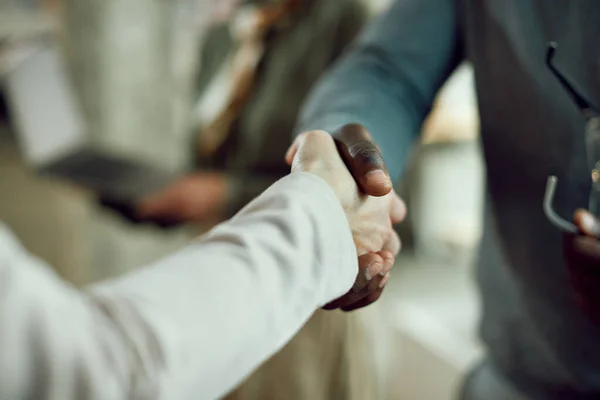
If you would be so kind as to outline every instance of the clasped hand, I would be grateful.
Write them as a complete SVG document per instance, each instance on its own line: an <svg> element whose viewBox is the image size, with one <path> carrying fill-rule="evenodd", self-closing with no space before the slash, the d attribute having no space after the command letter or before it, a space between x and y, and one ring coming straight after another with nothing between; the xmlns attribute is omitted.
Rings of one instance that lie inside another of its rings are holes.
<svg viewBox="0 0 600 400"><path fill-rule="evenodd" d="M352 125L342 129L334 139L329 133L322 131L312 131L301 134L291 146L286 156L286 160L291 166L292 172L303 171L312 173L320 177L329 184L337 196L346 213L356 247L359 267L355 284L347 294L325 306L326 309L339 309L349 311L369 305L379 298L387 281L396 256L400 249L400 241L391 224L402 221L405 215L405 206L392 189L391 181L384 168L379 151L369 139L368 132L360 127Z"/></svg>

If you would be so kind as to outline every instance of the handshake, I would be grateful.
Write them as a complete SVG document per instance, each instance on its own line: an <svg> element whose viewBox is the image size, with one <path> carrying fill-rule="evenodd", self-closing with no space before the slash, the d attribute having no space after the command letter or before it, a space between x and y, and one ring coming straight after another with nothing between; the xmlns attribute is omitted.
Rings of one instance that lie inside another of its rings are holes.
<svg viewBox="0 0 600 400"><path fill-rule="evenodd" d="M343 297L327 305L327 309L341 309L348 311L366 306L378 299L389 277L389 272L400 249L400 241L391 225L403 221L406 206L393 191L391 180L387 173L379 150L372 141L369 133L360 125L352 124L345 126L333 135L322 131L312 131L301 134L287 151L286 161L292 168L292 173L301 171L311 173L320 177L333 189L346 213L358 254L359 272L353 288ZM201 172L186 177L160 193L141 202L137 209L137 216L142 220L204 221L213 216L222 214L223 204L227 202L227 182L222 173Z"/></svg>
<svg viewBox="0 0 600 400"><path fill-rule="evenodd" d="M348 293L325 306L326 309L339 309L350 311L367 306L379 298L387 281L396 256L400 249L400 240L391 225L402 221L405 215L405 205L393 190L391 180L386 172L380 152L370 139L369 133L360 125L347 125L334 137L323 131L305 132L296 139L286 154L286 162L291 165L292 173L301 171L311 173L320 177L333 189L346 214L357 251L359 270L354 286Z"/></svg>

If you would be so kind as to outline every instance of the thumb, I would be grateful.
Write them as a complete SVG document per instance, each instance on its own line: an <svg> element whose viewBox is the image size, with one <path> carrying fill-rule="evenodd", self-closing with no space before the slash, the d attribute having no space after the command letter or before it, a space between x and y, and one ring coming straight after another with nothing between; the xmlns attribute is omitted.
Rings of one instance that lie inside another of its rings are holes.
<svg viewBox="0 0 600 400"><path fill-rule="evenodd" d="M583 209L579 209L575 211L574 218L574 222L577 227L587 236L594 237L600 239L600 221L592 214L588 211Z"/></svg>
<svg viewBox="0 0 600 400"><path fill-rule="evenodd" d="M389 193L392 189L392 182L386 168L380 151L373 141L370 134L362 125L354 124L350 124L344 126L334 134L338 144L338 148L349 170L364 193L374 196L383 196Z"/></svg>

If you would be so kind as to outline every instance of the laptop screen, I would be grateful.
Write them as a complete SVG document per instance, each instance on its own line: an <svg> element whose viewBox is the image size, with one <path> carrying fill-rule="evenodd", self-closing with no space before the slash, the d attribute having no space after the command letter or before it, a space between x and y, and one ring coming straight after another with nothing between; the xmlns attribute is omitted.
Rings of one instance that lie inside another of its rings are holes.
<svg viewBox="0 0 600 400"><path fill-rule="evenodd" d="M34 51L30 51L25 58L16 48L14 54L18 59L5 74L3 81L6 92L7 101L16 133L24 158L31 166L39 168L84 145L85 139L84 123L59 49L46 42Z"/></svg>

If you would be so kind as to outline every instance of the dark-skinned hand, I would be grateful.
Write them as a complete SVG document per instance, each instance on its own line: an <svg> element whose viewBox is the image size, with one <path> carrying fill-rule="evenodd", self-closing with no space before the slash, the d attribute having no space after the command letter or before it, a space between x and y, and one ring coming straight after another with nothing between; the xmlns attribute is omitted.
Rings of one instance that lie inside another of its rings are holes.
<svg viewBox="0 0 600 400"><path fill-rule="evenodd" d="M370 305L380 297L389 277L389 272L400 249L400 240L391 225L401 222L405 216L405 205L393 190L392 184L379 149L372 140L370 133L362 125L351 124L343 127L333 134L338 151L361 193L368 198L369 205L350 222L358 256L359 268L355 284L348 293L325 306L329 310L338 309L350 311ZM296 140L286 154L286 161L291 165L300 140ZM383 259L383 270L381 274L374 274Z"/></svg>
<svg viewBox="0 0 600 400"><path fill-rule="evenodd" d="M563 239L565 260L569 270L569 274L573 288L573 294L577 302L584 311L594 320L600 322L600 220L586 210L577 210L574 215L574 222L581 232L575 235L571 234L565 234Z"/></svg>

